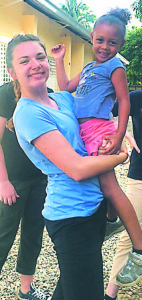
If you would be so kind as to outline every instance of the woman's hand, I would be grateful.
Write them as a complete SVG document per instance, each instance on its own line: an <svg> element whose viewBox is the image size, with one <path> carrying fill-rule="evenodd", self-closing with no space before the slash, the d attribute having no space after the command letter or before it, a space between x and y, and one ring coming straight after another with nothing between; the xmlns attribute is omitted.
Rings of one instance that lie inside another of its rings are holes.
<svg viewBox="0 0 142 300"><path fill-rule="evenodd" d="M108 149L109 149L111 144L112 143L108 140L103 139L102 144L99 148L98 151L98 153L96 154L101 155L106 155L107 148Z"/></svg>
<svg viewBox="0 0 142 300"><path fill-rule="evenodd" d="M4 181L0 182L0 200L2 203L3 201L5 205L6 204L13 205L11 204L16 202L16 198L19 197L15 189L12 184L11 184L9 180Z"/></svg>
<svg viewBox="0 0 142 300"><path fill-rule="evenodd" d="M128 163L129 161L128 157L129 158L128 150L126 144L123 142L121 145L121 147L119 151L116 151L118 152L114 154L120 155L121 154L125 154L120 156L124 157L123 161L120 163L125 163L125 159L126 161L128 158ZM108 140L103 140L102 144L98 151L98 156L102 155L106 155L107 148L108 149L109 149L111 142ZM109 155L108 153L107 155Z"/></svg>
<svg viewBox="0 0 142 300"><path fill-rule="evenodd" d="M7 121L6 124L6 128L10 130L12 133L13 131L14 126L13 121L13 117Z"/></svg>

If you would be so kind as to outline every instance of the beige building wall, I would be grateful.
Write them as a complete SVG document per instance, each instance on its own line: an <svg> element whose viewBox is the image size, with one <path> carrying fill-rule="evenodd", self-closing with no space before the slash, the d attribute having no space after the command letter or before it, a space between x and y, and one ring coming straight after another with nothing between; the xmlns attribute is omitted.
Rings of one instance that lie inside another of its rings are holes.
<svg viewBox="0 0 142 300"><path fill-rule="evenodd" d="M71 62L72 47L71 49L72 44L71 37L69 36L63 36L62 38L61 36L60 42L61 44L65 44L66 48L66 53L64 58L64 62L66 73L69 79L71 78L71 66L72 60Z"/></svg>
<svg viewBox="0 0 142 300"><path fill-rule="evenodd" d="M21 2L19 3L7 6L3 5L4 6L0 7L0 35L10 38L11 38L16 34L19 32L21 32L21 18L23 10L23 2Z"/></svg>
<svg viewBox="0 0 142 300"><path fill-rule="evenodd" d="M74 42L76 43L72 43L71 64L71 78L72 78L78 74L79 73L80 73L84 65L84 46L85 46L83 42L82 43L80 42Z"/></svg>
<svg viewBox="0 0 142 300"><path fill-rule="evenodd" d="M0 8L0 36L11 39L15 34L22 33L31 33L37 35L42 40L46 47L48 56L52 57L51 56L51 47L59 43L64 43L66 46L65 67L68 77L71 78L80 72L84 65L88 62L92 60L92 46L81 38L65 28L65 27L56 22L35 9L23 1L19 1L18 3L12 4L12 0L10 5L5 5L5 1L0 1L4 3Z"/></svg>
<svg viewBox="0 0 142 300"><path fill-rule="evenodd" d="M93 61L94 61L94 56L92 48L92 45L88 43L85 44L84 57L84 65L85 65L90 62Z"/></svg>
<svg viewBox="0 0 142 300"><path fill-rule="evenodd" d="M37 35L38 22L38 18L36 16L32 15L23 15L21 18L21 26L22 32L24 32L26 34L31 34L31 33L35 35Z"/></svg>

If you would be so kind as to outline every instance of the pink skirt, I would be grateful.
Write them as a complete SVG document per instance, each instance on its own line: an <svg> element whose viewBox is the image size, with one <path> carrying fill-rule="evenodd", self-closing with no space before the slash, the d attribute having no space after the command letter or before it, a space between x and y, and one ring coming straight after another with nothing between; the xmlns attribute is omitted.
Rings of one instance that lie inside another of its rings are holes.
<svg viewBox="0 0 142 300"><path fill-rule="evenodd" d="M88 155L97 156L98 150L101 145L105 135L111 135L115 133L116 131L116 125L114 120L112 119L113 120L98 119L94 118L82 124L80 124L80 135L84 143L86 149L88 153Z"/></svg>

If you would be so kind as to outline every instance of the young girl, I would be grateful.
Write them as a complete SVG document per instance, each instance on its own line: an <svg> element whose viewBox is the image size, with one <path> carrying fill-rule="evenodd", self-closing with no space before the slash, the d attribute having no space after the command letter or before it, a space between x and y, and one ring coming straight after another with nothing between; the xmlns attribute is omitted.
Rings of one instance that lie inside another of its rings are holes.
<svg viewBox="0 0 142 300"><path fill-rule="evenodd" d="M74 110L80 124L80 132L81 136L89 155L97 155L98 151L104 154L111 154L118 153L125 133L129 114L130 105L125 68L121 61L115 57L117 53L122 47L125 41L126 24L130 17L128 11L123 9L116 9L109 12L109 13L100 17L96 22L92 33L91 34L91 39L93 46L93 51L95 55L95 61L88 64L84 67L81 73L69 81L65 72L63 59L65 54L65 46L58 45L52 48L52 54L56 62L58 84L61 90L66 90L70 92L76 91ZM133 251L137 253L142 252L142 236L140 226L136 217L135 212L126 196L120 188L117 182L114 171L111 171L100 176L99 176L101 188L105 197L110 200L116 210L128 232L131 238L133 245ZM118 128L116 129L111 112L116 96L119 103L119 115ZM106 150L103 145L106 140L107 144Z"/></svg>
<svg viewBox="0 0 142 300"><path fill-rule="evenodd" d="M9 72L20 88L21 98L17 105L14 115L14 122L19 143L27 155L32 161L44 174L48 174L48 190L43 213L47 229L56 250L60 271L60 277L52 299L77 300L104 300L103 281L103 273L101 251L101 247L103 242L105 229L105 219L106 209L102 194L100 190L98 179L95 175L106 172L125 160L128 154L122 152L118 155L109 155L100 157L88 156L80 136L78 123L73 111L74 96L67 92L61 92L48 94L46 84L49 74L49 66L45 47L38 38L32 35L18 35L9 42L7 50L7 64Z"/></svg>

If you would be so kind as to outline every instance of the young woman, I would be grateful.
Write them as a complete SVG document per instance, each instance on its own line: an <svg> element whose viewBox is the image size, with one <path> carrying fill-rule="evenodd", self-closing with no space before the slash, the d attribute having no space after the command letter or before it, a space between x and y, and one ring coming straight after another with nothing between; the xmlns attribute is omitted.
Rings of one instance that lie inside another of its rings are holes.
<svg viewBox="0 0 142 300"><path fill-rule="evenodd" d="M20 85L21 97L14 114L14 122L19 142L24 151L36 166L41 169L43 173L48 174L48 179L47 196L43 212L47 229L54 245L58 259L60 271L60 277L52 299L69 300L104 300L101 248L104 237L105 229L105 221L106 207L96 175L110 170L118 164L124 161L127 157L127 153L122 152L118 155L110 155L99 157L89 157L80 138L78 122L73 112L73 106L74 98L69 92L59 92L48 95L46 84L49 74L49 66L45 47L37 37L30 35L18 35L10 41L7 50L7 62L8 70L15 81Z"/></svg>

